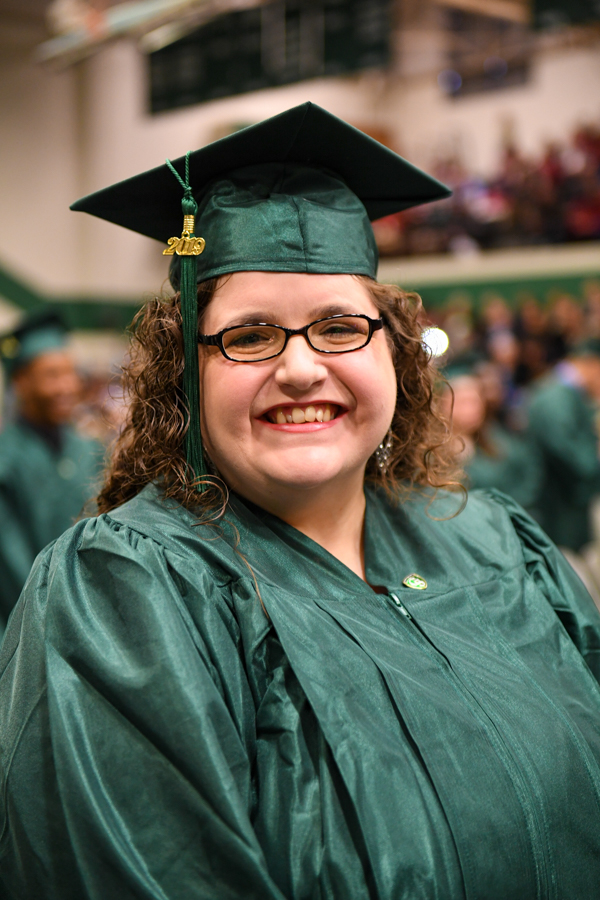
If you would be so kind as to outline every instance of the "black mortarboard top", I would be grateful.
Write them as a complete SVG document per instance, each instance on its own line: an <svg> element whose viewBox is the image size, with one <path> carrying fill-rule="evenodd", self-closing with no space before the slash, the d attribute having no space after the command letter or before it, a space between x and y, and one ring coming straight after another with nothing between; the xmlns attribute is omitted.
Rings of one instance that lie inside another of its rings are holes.
<svg viewBox="0 0 600 900"><path fill-rule="evenodd" d="M67 329L60 314L51 308L29 314L13 331L0 336L0 355L7 374L11 376L20 368L44 353L61 349L65 346L67 338Z"/></svg>
<svg viewBox="0 0 600 900"><path fill-rule="evenodd" d="M307 102L257 124L243 129L189 154L189 180L197 201L214 179L236 169L270 163L291 164L326 170L336 174L362 202L371 221L411 207L447 197L452 193L448 188L369 136L313 103ZM78 200L71 206L72 210L87 212L165 243L181 229L181 190L167 165L162 165ZM175 168L183 175L185 161L183 157L173 161Z"/></svg>
<svg viewBox="0 0 600 900"><path fill-rule="evenodd" d="M375 278L379 256L369 221L450 195L449 189L370 137L317 106L308 102L215 142L178 159L80 199L72 207L169 244L164 252L173 259L170 275L173 286L180 289L184 351L183 389L188 405L189 423L186 435L186 456L202 491L206 475L200 434L197 341L197 283L229 272L252 271L362 274Z"/></svg>

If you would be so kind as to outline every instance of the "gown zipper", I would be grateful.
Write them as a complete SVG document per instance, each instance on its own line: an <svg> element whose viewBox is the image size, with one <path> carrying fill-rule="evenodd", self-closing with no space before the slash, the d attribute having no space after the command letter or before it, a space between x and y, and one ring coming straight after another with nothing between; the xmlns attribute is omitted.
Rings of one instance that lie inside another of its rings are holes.
<svg viewBox="0 0 600 900"><path fill-rule="evenodd" d="M534 805L529 800L526 774L522 772L522 767L516 759L498 728L479 700L456 672L449 660L433 643L398 596L390 591L386 596L392 601L394 610L401 614L414 639L423 646L425 651L444 661L446 667L451 673L456 684L467 700L474 704L493 745L504 764L524 812L529 831L531 852L535 866L539 900L553 900L556 896L556 882L552 875L546 853L543 849L545 837L545 830Z"/></svg>
<svg viewBox="0 0 600 900"><path fill-rule="evenodd" d="M392 599L396 605L399 610L407 619L412 620L412 616L400 600L394 593L390 593L389 595Z"/></svg>

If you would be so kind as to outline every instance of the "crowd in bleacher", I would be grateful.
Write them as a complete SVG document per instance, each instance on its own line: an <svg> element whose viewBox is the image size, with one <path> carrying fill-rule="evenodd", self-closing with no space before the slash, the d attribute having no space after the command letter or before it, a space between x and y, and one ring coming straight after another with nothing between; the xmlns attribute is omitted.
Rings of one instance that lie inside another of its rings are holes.
<svg viewBox="0 0 600 900"><path fill-rule="evenodd" d="M537 159L530 158L512 144L505 147L499 172L493 178L482 178L468 172L456 157L437 164L435 175L454 190L451 198L391 216L374 223L380 254L389 256L441 253L463 253L486 249L600 239L600 126L586 126L578 129L567 142L548 144L544 153Z"/></svg>

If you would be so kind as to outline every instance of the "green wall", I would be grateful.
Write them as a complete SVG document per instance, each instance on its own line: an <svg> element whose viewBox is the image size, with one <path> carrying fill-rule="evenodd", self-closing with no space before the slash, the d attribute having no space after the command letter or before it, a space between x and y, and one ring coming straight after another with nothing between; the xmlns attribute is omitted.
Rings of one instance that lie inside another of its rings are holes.
<svg viewBox="0 0 600 900"><path fill-rule="evenodd" d="M403 282L402 287L407 290L413 290L420 294L426 308L440 308L459 299L468 301L476 308L481 305L493 294L499 294L510 304L516 306L527 296L534 295L539 302L545 303L553 299L557 294L566 292L578 299L583 299L586 285L594 280L600 282L600 263L598 274L571 275L529 278L521 276L514 279L501 279L433 284L415 284Z"/></svg>
<svg viewBox="0 0 600 900"><path fill-rule="evenodd" d="M103 329L123 331L131 321L141 302L137 304L132 303L130 298L124 299L114 298L108 299L91 297L81 298L69 298L68 301L38 293L0 266L0 296L10 303L28 312L49 304L60 310L68 326L73 329Z"/></svg>

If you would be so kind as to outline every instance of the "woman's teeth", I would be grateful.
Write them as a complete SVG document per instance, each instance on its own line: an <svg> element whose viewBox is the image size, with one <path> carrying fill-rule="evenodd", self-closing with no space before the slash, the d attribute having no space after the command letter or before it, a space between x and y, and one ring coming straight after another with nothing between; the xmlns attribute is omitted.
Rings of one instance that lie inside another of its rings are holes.
<svg viewBox="0 0 600 900"><path fill-rule="evenodd" d="M323 404L319 405L310 405L305 408L298 407L286 408L279 407L267 413L267 418L271 421L278 424L302 424L306 422L327 422L336 417L337 407L330 404Z"/></svg>

